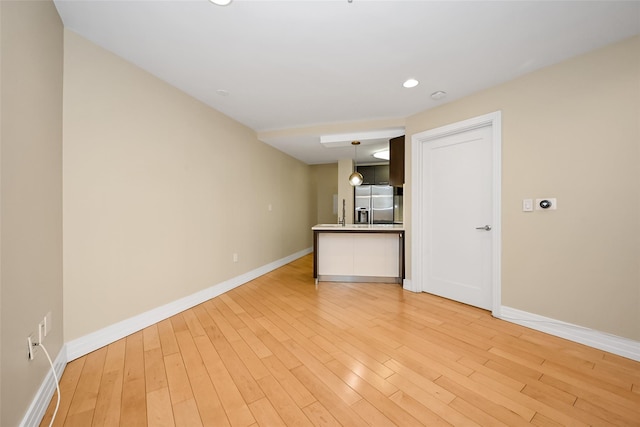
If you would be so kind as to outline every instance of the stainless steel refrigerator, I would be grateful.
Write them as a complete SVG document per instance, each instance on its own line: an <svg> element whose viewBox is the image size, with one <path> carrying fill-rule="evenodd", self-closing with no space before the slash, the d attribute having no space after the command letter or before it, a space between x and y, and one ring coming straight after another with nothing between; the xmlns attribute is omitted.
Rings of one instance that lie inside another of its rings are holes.
<svg viewBox="0 0 640 427"><path fill-rule="evenodd" d="M392 224L394 221L394 191L392 186L384 185L362 185L355 187L355 208L354 223L365 224Z"/></svg>

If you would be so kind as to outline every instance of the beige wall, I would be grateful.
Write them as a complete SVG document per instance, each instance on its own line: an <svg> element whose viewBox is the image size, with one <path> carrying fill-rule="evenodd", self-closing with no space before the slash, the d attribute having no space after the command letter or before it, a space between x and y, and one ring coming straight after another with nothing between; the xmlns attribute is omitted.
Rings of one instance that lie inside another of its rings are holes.
<svg viewBox="0 0 640 427"><path fill-rule="evenodd" d="M311 169L314 182L315 196L316 194L314 208L317 213L314 223L318 224L327 223L337 223L338 215L333 210L333 195L338 195L338 163L331 164L312 165Z"/></svg>
<svg viewBox="0 0 640 427"><path fill-rule="evenodd" d="M253 131L190 97L70 31L65 29L64 122L64 274L65 340L69 341L206 288L312 246L310 227L316 215L312 210L311 174L308 166L257 140ZM239 262L232 262L232 253L238 253Z"/></svg>
<svg viewBox="0 0 640 427"><path fill-rule="evenodd" d="M63 343L62 314L62 184L61 176L62 122L62 72L63 28L53 3L49 1L1 1L0 6L0 54L2 61L0 73L1 113L0 150L2 154L0 169L0 230L1 234L0 275L0 363L0 426L17 426L22 418L50 368L43 351L39 351L34 361L28 361L26 338L31 333L37 333L37 327L48 311L52 312L53 326L44 343L53 359L58 355Z"/></svg>
<svg viewBox="0 0 640 427"><path fill-rule="evenodd" d="M355 208L354 203L354 187L349 182L349 177L354 170L354 161L348 157L344 159L339 159L338 164L338 217L341 221L343 210L343 200L344 202L344 208L346 219L346 224L352 224L354 217L353 213Z"/></svg>
<svg viewBox="0 0 640 427"><path fill-rule="evenodd" d="M406 123L408 137L419 132L495 111L501 110L503 127L502 231L503 241L502 272L502 304L507 306L640 341L640 38L635 38L532 73L510 82L408 118ZM557 197L558 211L525 213L521 211L521 199L538 197ZM410 182L405 189L405 218L410 228ZM411 149L407 146L407 176L410 177Z"/></svg>

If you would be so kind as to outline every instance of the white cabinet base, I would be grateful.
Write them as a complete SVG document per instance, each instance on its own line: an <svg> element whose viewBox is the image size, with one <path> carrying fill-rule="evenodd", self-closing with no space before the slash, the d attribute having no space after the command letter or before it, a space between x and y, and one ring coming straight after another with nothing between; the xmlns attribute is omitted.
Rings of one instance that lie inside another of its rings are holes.
<svg viewBox="0 0 640 427"><path fill-rule="evenodd" d="M357 276L323 275L319 275L316 279L316 284L319 282L334 282L357 283L396 283L400 284L403 282L397 277L387 277L365 276Z"/></svg>
<svg viewBox="0 0 640 427"><path fill-rule="evenodd" d="M394 232L363 232L359 233L341 232L317 232L315 239L315 272L316 281L364 282L377 282L402 283L403 269L403 231Z"/></svg>

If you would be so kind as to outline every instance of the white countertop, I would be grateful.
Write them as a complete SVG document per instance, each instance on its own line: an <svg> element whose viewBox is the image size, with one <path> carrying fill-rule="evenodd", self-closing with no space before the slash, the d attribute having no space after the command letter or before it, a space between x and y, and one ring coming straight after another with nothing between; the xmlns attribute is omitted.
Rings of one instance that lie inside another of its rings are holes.
<svg viewBox="0 0 640 427"><path fill-rule="evenodd" d="M317 231L351 231L355 230L362 231L371 231L373 232L378 231L403 230L403 224L347 224L343 226L340 224L318 224L314 226L313 225L312 230Z"/></svg>

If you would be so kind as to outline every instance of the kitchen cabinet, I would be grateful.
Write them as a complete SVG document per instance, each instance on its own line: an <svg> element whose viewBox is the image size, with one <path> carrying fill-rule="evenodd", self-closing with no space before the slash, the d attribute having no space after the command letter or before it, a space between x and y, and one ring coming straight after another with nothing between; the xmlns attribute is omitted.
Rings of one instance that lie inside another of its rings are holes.
<svg viewBox="0 0 640 427"><path fill-rule="evenodd" d="M404 166L405 154L405 135L390 139L389 144L390 155L389 168L389 184L393 186L402 186L405 181L405 170Z"/></svg>
<svg viewBox="0 0 640 427"><path fill-rule="evenodd" d="M312 228L314 235L314 277L317 283L322 281L343 282L369 282L402 283L404 276L404 229L399 225L353 225L341 226L334 224L319 224Z"/></svg>
<svg viewBox="0 0 640 427"><path fill-rule="evenodd" d="M358 166L356 170L363 175L363 181L362 185L389 185L389 165L374 165L370 166Z"/></svg>
<svg viewBox="0 0 640 427"><path fill-rule="evenodd" d="M357 170L363 176L363 180L362 185L373 185L375 181L375 166L359 166L358 165Z"/></svg>
<svg viewBox="0 0 640 427"><path fill-rule="evenodd" d="M389 165L377 165L379 166L375 166L375 181L374 185L389 185Z"/></svg>

